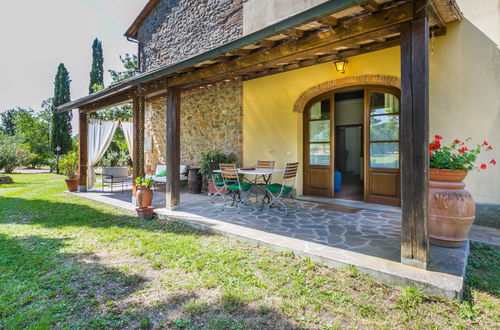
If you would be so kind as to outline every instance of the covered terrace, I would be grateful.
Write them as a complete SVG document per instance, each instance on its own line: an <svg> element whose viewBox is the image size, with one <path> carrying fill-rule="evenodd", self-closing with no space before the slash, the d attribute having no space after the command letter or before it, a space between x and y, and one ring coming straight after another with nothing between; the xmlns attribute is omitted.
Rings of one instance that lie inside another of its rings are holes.
<svg viewBox="0 0 500 330"><path fill-rule="evenodd" d="M168 216L189 201L181 199L179 175L180 161L180 96L182 92L204 88L222 82L245 81L317 64L332 61L400 45L401 67L401 186L402 214L398 224L400 241L400 260L403 264L425 269L429 263L429 245L427 231L428 207L428 183L429 89L429 36L445 34L447 23L461 18L453 1L334 0L326 2L284 19L259 31L249 34L219 47L180 62L149 71L59 107L59 111L79 110L79 183L81 192L86 191L87 173L87 140L88 136L87 115L98 110L125 103L133 103L133 177L144 176L144 141L145 103L161 97L166 97L166 156L167 178L164 207L157 212ZM316 212L310 210L304 217L314 220Z"/></svg>

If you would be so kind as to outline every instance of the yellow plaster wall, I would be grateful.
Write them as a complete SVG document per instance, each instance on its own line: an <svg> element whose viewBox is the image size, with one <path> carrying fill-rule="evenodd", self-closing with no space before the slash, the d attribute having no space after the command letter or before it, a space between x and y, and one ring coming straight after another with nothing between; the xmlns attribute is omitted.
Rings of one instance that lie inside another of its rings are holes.
<svg viewBox="0 0 500 330"><path fill-rule="evenodd" d="M292 113L293 104L302 92L311 87L326 81L353 75L379 74L396 76L400 76L400 63L399 48L391 48L385 50L349 58L348 71L344 74L337 73L332 63L327 63L244 82L243 87L243 159L245 167L255 165L257 160L275 160L278 168L283 168L287 162L298 161L302 164L302 113ZM302 194L302 168L301 166L297 183L298 193Z"/></svg>
<svg viewBox="0 0 500 330"><path fill-rule="evenodd" d="M500 52L495 42L465 18L462 22L448 25L447 35L431 40L430 69L430 135L441 134L449 139L473 137L473 142L481 142L485 139L497 148L481 159L486 162L493 158L500 162ZM291 112L294 102L302 92L313 86L326 81L353 75L376 74L400 76L400 61L399 46L385 50L350 58L346 74L340 74L335 71L333 64L328 63L249 81L243 83L243 159L245 166L251 166L259 159L276 160L278 167L283 168L287 162L296 161L302 162L302 114ZM477 202L500 204L500 164L484 172L471 172L466 180L467 186ZM301 169L297 186L299 195L302 193L302 169Z"/></svg>
<svg viewBox="0 0 500 330"><path fill-rule="evenodd" d="M500 161L500 52L495 41L490 38L467 19L467 12L465 18L459 23L452 23L447 26L447 34L433 42L433 50L430 56L430 134L440 134L450 139L457 138L461 139L471 137L473 142L481 143L485 139L496 148L479 159L486 163L492 158ZM500 163L496 167L492 166L486 171L472 171L466 179L467 188L472 194L476 202L500 204Z"/></svg>

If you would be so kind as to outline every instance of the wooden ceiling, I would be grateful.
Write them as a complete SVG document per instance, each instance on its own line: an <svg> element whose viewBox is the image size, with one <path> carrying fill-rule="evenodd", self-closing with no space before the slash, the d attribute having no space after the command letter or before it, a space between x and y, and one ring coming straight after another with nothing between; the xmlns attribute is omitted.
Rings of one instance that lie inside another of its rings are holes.
<svg viewBox="0 0 500 330"><path fill-rule="evenodd" d="M316 17L303 22L285 30L280 31L259 40L231 50L227 52L155 78L140 84L134 84L126 81L109 87L117 90L101 99L95 100L79 106L83 111L90 112L114 105L130 102L133 95L139 93L144 94L147 100L164 96L167 88L180 88L187 90L201 88L222 82L237 80L248 80L322 63L350 57L361 54L399 45L400 41L400 24L412 19L414 2L407 0L368 0L360 4L331 15ZM429 6L429 19L430 33L436 36L445 34L445 23L461 18L451 10L446 11L440 10L436 3L432 2ZM155 75L155 70L142 75ZM121 91L120 84L124 85Z"/></svg>

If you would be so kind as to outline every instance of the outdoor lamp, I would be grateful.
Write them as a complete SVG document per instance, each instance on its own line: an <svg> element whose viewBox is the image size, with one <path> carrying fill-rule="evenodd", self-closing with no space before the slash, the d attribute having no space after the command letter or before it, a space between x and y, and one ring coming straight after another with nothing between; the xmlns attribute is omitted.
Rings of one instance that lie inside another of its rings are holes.
<svg viewBox="0 0 500 330"><path fill-rule="evenodd" d="M335 66L337 71L341 73L345 73L345 70L348 62L349 61L340 59L335 61L334 62Z"/></svg>

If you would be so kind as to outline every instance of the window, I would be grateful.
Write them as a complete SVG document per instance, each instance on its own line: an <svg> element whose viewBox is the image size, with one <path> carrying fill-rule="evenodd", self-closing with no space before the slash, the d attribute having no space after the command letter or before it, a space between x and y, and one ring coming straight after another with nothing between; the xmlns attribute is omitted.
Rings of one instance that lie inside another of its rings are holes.
<svg viewBox="0 0 500 330"><path fill-rule="evenodd" d="M370 98L370 163L370 168L399 168L399 134L400 116L399 101L397 97L388 93L372 92Z"/></svg>
<svg viewBox="0 0 500 330"><path fill-rule="evenodd" d="M330 99L328 98L314 104L310 107L308 119L309 119L309 164L312 165L317 165L330 166L331 151L330 148L330 135L331 131L330 118Z"/></svg>

